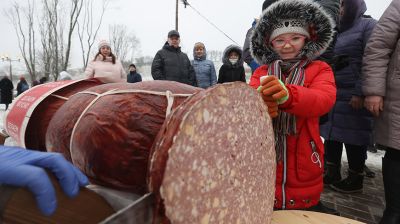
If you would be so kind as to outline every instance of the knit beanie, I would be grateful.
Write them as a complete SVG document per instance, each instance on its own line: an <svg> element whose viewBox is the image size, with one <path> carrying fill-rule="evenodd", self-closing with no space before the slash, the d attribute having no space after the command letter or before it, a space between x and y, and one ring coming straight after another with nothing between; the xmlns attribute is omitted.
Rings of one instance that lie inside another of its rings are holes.
<svg viewBox="0 0 400 224"><path fill-rule="evenodd" d="M110 43L109 45L108 41L104 40L101 40L98 45L98 47L99 51L102 47L106 46L110 47Z"/></svg>
<svg viewBox="0 0 400 224"><path fill-rule="evenodd" d="M294 33L303 35L307 37L308 38L310 38L310 35L307 29L307 25L304 21L293 19L291 20L284 20L277 23L274 27L274 29L270 37L269 36L269 41L273 40L280 35L288 33Z"/></svg>
<svg viewBox="0 0 400 224"><path fill-rule="evenodd" d="M262 11L263 11L267 8L272 4L277 1L279 0L265 0L262 6Z"/></svg>

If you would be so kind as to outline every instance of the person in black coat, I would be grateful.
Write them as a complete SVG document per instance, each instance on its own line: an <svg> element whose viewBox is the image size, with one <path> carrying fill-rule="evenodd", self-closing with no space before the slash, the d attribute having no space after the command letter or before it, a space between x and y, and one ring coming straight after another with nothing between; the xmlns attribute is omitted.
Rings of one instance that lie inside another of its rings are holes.
<svg viewBox="0 0 400 224"><path fill-rule="evenodd" d="M235 45L229 45L225 50L223 54L223 59L222 57L223 64L220 69L219 72L218 83L224 83L228 82L241 81L246 82L245 71L243 65L242 51L241 48Z"/></svg>
<svg viewBox="0 0 400 224"><path fill-rule="evenodd" d="M328 185L335 190L344 193L350 193L361 192L363 188L365 161L367 154L367 146L373 144L373 115L363 107L364 95L361 88L362 72L362 64L365 47L376 24L375 20L364 15L367 10L366 4L364 0L343 0L340 30L334 50L335 55L342 55L347 57L347 63L337 67L335 74L335 81L337 89L337 95L335 104L329 114L328 121L320 127L320 134L324 138L326 170L324 177L324 184ZM345 145L349 169L346 179L341 179L341 167L342 149Z"/></svg>
<svg viewBox="0 0 400 224"><path fill-rule="evenodd" d="M133 64L132 63L129 67L129 71L130 71L128 75L127 76L127 81L128 83L132 83L141 82L142 81L142 77L141 76L136 70L136 66Z"/></svg>
<svg viewBox="0 0 400 224"><path fill-rule="evenodd" d="M6 76L5 76L1 79L0 84L1 94L1 98L0 103L6 105L6 110L7 110L9 105L12 101L13 97L13 91L14 87L13 84L10 79Z"/></svg>
<svg viewBox="0 0 400 224"><path fill-rule="evenodd" d="M180 36L178 31L173 30L168 33L168 40L165 44L162 49L157 52L153 61L151 69L151 73L154 80L166 80L175 81L193 86L197 86L197 84L195 72L188 57L185 53L181 52L180 43Z"/></svg>

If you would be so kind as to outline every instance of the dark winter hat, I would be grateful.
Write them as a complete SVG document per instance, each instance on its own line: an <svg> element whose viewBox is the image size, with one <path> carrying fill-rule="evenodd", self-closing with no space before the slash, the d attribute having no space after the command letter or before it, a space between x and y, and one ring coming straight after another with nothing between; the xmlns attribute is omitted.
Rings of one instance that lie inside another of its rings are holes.
<svg viewBox="0 0 400 224"><path fill-rule="evenodd" d="M130 64L129 67L134 67L136 70L136 68L135 64Z"/></svg>
<svg viewBox="0 0 400 224"><path fill-rule="evenodd" d="M276 2L277 1L279 0L265 0L262 6L262 11L263 11L267 8L272 4Z"/></svg>
<svg viewBox="0 0 400 224"><path fill-rule="evenodd" d="M328 47L332 40L334 23L333 19L331 18L319 4L311 0L279 0L267 8L262 14L260 19L256 25L252 34L250 46L251 53L254 59L260 64L268 64L280 58L279 54L274 51L270 43L271 36L276 29L281 24L288 21L298 21L304 24L303 29L308 31L309 37L300 53L300 57L312 60L322 54Z"/></svg>
<svg viewBox="0 0 400 224"><path fill-rule="evenodd" d="M175 30L171 30L170 32L169 30L168 37L169 38L173 36L175 36L179 38L180 36L179 32Z"/></svg>

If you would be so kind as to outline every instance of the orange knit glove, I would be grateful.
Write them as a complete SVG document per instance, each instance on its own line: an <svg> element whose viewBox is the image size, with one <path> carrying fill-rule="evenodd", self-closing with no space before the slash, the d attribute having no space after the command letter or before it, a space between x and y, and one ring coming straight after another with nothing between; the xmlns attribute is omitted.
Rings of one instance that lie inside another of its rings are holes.
<svg viewBox="0 0 400 224"><path fill-rule="evenodd" d="M274 118L278 116L278 110L279 112L278 104L276 100L271 97L273 96L266 96L261 94L262 97L264 101L268 108L268 112L271 118Z"/></svg>
<svg viewBox="0 0 400 224"><path fill-rule="evenodd" d="M268 112L271 118L274 118L278 116L278 104L275 100L273 101L264 101L268 107Z"/></svg>
<svg viewBox="0 0 400 224"><path fill-rule="evenodd" d="M282 81L280 81L277 77L273 76L267 76L261 83L261 84L258 90L260 92L264 95L267 96L273 96L271 97L279 103L277 104L282 104L288 100L289 96L287 88L285 86Z"/></svg>

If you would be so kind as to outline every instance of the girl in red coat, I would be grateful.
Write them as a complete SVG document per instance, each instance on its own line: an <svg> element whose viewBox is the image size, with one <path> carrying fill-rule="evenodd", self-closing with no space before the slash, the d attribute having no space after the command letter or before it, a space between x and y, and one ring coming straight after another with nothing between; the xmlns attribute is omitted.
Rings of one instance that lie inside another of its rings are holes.
<svg viewBox="0 0 400 224"><path fill-rule="evenodd" d="M336 90L333 73L330 66L323 61L313 60L325 51L331 42L333 33L332 28L333 21L318 3L305 0L280 0L275 3L265 10L256 26L251 39L251 50L253 56L261 66L253 74L250 81L251 86L258 89L269 108L270 115L273 119L277 156L277 169L275 203L275 209L305 209L314 211L331 212L319 202L323 187L323 143L320 137L319 128L319 117L330 111L335 102Z"/></svg>

